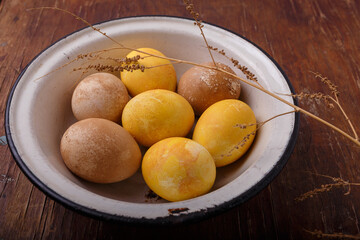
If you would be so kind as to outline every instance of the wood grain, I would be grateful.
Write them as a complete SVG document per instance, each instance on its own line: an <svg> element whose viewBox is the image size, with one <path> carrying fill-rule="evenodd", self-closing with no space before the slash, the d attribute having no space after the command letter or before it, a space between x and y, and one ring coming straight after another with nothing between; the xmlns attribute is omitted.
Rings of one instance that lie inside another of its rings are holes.
<svg viewBox="0 0 360 240"><path fill-rule="evenodd" d="M299 135L295 149L286 166L273 182L257 195L245 203L217 216L197 223L166 228L131 226L89 218L65 208L52 200L31 184L16 165L7 146L0 146L0 239L131 239L135 238L158 239L299 239L316 239L318 230L327 235L318 235L323 238L345 238L345 234L360 240L360 186L352 186L349 195L347 187L338 187L300 202L294 200L302 194L333 181L324 175L341 178L352 183L360 183L360 149L340 135L302 114ZM355 125L356 131L360 133L360 70L358 64L360 60L360 2L356 0L266 0L262 1L242 0L196 0L195 4L203 20L226 28L246 37L270 54L284 70L297 92L328 92L327 87L319 82L310 71L317 71L330 79L339 87L341 103ZM168 15L189 17L181 0L124 0L120 1L102 0L51 0L0 0L0 114L4 115L8 93L20 72L41 50L65 35L83 27L83 23L60 12L49 10L28 10L43 6L54 6L68 10L93 23L121 17L141 15ZM350 128L338 109L331 110L322 103L310 100L300 101L301 106L350 132ZM0 136L5 135L4 128L0 126ZM0 125L4 126L4 120L0 117Z"/></svg>

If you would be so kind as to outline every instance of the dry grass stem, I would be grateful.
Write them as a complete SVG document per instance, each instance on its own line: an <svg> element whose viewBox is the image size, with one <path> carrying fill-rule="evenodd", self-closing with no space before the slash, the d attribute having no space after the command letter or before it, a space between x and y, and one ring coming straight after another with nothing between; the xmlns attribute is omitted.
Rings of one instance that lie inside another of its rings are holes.
<svg viewBox="0 0 360 240"><path fill-rule="evenodd" d="M323 184L318 188L316 188L303 194L296 198L295 197L295 201L301 202L309 198L313 198L314 196L319 194L321 193L328 192L335 188L339 188L341 187L346 189L346 191L343 195L349 195L351 191L351 186L360 186L360 183L351 183L348 181L346 181L341 178L334 177L326 175L317 174L311 173L317 176L319 176L331 179L334 183Z"/></svg>
<svg viewBox="0 0 360 240"><path fill-rule="evenodd" d="M287 95L290 96L295 97L299 100L307 99L308 100L315 100L324 101L325 104L330 108L334 108L334 104L330 102L331 101L331 96L324 94L320 92L314 93L306 93L302 92L298 94Z"/></svg>
<svg viewBox="0 0 360 240"><path fill-rule="evenodd" d="M270 121L278 117L293 113L297 112L294 110L295 111L291 111L276 115L264 121L257 124L258 126L257 130L265 124Z"/></svg>
<svg viewBox="0 0 360 240"><path fill-rule="evenodd" d="M321 81L322 82L327 85L333 95L337 98L337 97L339 93L338 89L337 91L337 86L330 81L327 77L323 77L320 73L314 72L310 72L313 73L315 76L315 78L319 78Z"/></svg>
<svg viewBox="0 0 360 240"><path fill-rule="evenodd" d="M253 124L237 124L232 127L236 128L245 129L248 127L256 125L256 129L248 134L239 141L234 147L229 150L227 154L223 154L217 157L229 157L231 156L233 151L238 149L244 146L244 145L249 139L251 135L255 135L258 130L265 124L270 121L281 116L282 116L296 112L294 111L289 111L272 117L262 122L257 123Z"/></svg>
<svg viewBox="0 0 360 240"><path fill-rule="evenodd" d="M83 22L96 31L117 44L122 48L128 50L135 51L146 54L151 56L169 60L169 61L188 64L195 66L198 66L222 72L236 78L242 82L251 86L267 94L285 104L293 108L295 112L299 112L304 114L331 128L337 132L341 134L350 140L358 146L360 146L360 142L358 138L350 135L334 125L315 115L304 109L299 107L292 103L287 101L276 94L262 87L250 80L240 77L235 74L230 73L220 68L216 67L207 66L190 61L186 61L174 58L162 56L159 56L142 51L135 49L123 46L123 45L106 34L99 29L93 26L85 20L74 14L68 11L54 7L42 7L34 9L47 9L58 10L64 12L73 16L77 19ZM193 5L188 1L184 0L187 5L187 10L194 14L197 20L198 16L193 9ZM329 82L324 79L324 83L329 84L329 86L333 86ZM196 25L202 26L202 24L199 20ZM200 27L203 37L205 37L201 26ZM212 56L209 46L206 41L207 46L209 51Z"/></svg>
<svg viewBox="0 0 360 240"><path fill-rule="evenodd" d="M358 138L355 138L342 130L334 125L317 116L306 110L297 106L296 105L285 100L276 94L269 91L257 85L256 85L250 81L242 78L233 74L227 72L221 69L212 68L215 70L217 70L225 73L232 76L249 85L269 95L294 109L294 111L302 113L310 117L327 126L331 128L337 132L341 134L350 140L358 146L360 146L360 142Z"/></svg>
<svg viewBox="0 0 360 240"><path fill-rule="evenodd" d="M95 27L87 21L84 19L71 12L64 9L59 8L55 7L41 7L39 8L31 8L27 10L41 10L46 9L57 10L68 14L74 17L75 19L80 21L84 23L88 26L92 28L94 30L100 33L104 36L112 41L116 44L124 48L127 48L124 46L119 42L109 36L104 32L103 32L99 29Z"/></svg>
<svg viewBox="0 0 360 240"><path fill-rule="evenodd" d="M73 71L85 70L94 69L100 72L115 72L130 71L141 70L142 72L145 70L145 66L138 64L138 60L142 58L138 55L135 56L130 58L126 57L122 59L113 58L107 57L105 58L101 57L97 57L94 59L99 60L110 60L116 62L117 65L104 65L99 63L95 64L91 64L85 67L82 67L74 68ZM77 58L83 59L82 58L88 57L87 53L84 55L80 54Z"/></svg>
<svg viewBox="0 0 360 240"><path fill-rule="evenodd" d="M327 85L333 96L334 97L329 96L329 99L333 101L338 107L342 113L349 125L354 135L354 137L358 142L359 140L359 138L355 129L351 121L340 103L339 98L339 92L336 85L331 82L327 77L325 77L318 73L314 72L311 72L316 76L314 77L320 79L320 81Z"/></svg>
<svg viewBox="0 0 360 240"><path fill-rule="evenodd" d="M217 48L212 46L208 46L210 50L215 51L227 58L228 60L232 62L233 66L237 68L245 75L247 79L255 82L261 87L262 87L258 81L257 77L249 70L248 69L246 66L240 65L239 61L235 59L232 57L228 57L225 51L222 48L221 50Z"/></svg>
<svg viewBox="0 0 360 240"><path fill-rule="evenodd" d="M85 70L86 71L92 69L93 69L99 72L119 72L128 71L132 72L138 70L142 71L143 73L146 68L145 66L138 64L127 64L123 66L114 66L110 65L94 64L95 65L90 64L89 66L83 67L74 68L73 71Z"/></svg>
<svg viewBox="0 0 360 240"><path fill-rule="evenodd" d="M91 28L95 31L101 34L119 46L118 48L113 48L116 49L122 49L132 51L137 51L135 52L146 54L146 55L155 57L163 59L167 59L170 61L176 61L185 63L192 64L191 62L181 61L163 56L161 56L145 52L135 48L127 47L122 44L106 34L106 33L95 27L90 23L84 19L69 11L60 8L54 7L41 7L37 8L31 8L26 10L42 10L46 9L55 10L63 12L72 16L77 20L81 21L82 22ZM202 31L203 37L205 37L205 36ZM75 59L72 61L76 61ZM62 68L61 66L59 69ZM201 22L200 25L202 25ZM196 64L199 65L201 64Z"/></svg>
<svg viewBox="0 0 360 240"><path fill-rule="evenodd" d="M199 19L199 13L195 11L194 6L195 5L188 0L184 0L183 2L185 3L186 7L186 8L195 21L194 25L198 26L198 27L206 45L209 52L211 58L215 66L217 66L213 56L211 52L210 48L204 33L203 30L204 25L202 24L202 20Z"/></svg>
<svg viewBox="0 0 360 240"><path fill-rule="evenodd" d="M125 48L119 47L115 47L117 48L112 48L95 51L90 52L82 54L79 54L77 57L61 66L51 71L46 74L39 77L34 80L35 81L36 81L64 68L69 65L80 60L85 60L83 59L90 60L98 60L100 59L105 60L105 58L102 58L101 55L107 52L113 51L116 50L121 50ZM111 58L107 58L107 60L111 60L110 59L116 62L119 62L119 59Z"/></svg>
<svg viewBox="0 0 360 240"><path fill-rule="evenodd" d="M359 234L355 235L346 234L342 233L324 233L320 230L314 229L316 230L312 231L304 229L304 231L321 239L327 238L328 239L360 239L360 235Z"/></svg>
<svg viewBox="0 0 360 240"><path fill-rule="evenodd" d="M334 108L334 103L339 108L345 119L350 127L352 132L354 136L352 136L335 126L326 121L316 117L312 114L305 113L302 109L299 109L299 112L302 112L311 117L325 124L346 137L352 141L357 145L360 146L359 138L354 126L340 103L339 98L339 92L336 85L332 83L332 81L318 73L312 72L315 76L316 79L318 79L328 87L332 95L333 96L319 92L317 93L304 93L302 92L298 94L292 94L292 95L277 93L275 94L295 97L300 100L304 99L313 100L315 99L324 101L326 105L330 108Z"/></svg>

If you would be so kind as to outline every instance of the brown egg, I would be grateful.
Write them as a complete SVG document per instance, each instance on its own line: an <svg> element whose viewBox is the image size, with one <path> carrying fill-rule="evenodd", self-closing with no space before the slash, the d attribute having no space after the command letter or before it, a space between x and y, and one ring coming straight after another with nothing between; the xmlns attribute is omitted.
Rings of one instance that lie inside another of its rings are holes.
<svg viewBox="0 0 360 240"><path fill-rule="evenodd" d="M97 183L111 183L123 180L131 176L137 171L140 166L141 158L140 148L132 136L124 129L119 125L109 120L97 118L89 118L75 123L67 129L61 140L60 149L62 157L67 167L76 175L86 180Z"/></svg>
<svg viewBox="0 0 360 240"><path fill-rule="evenodd" d="M116 122L120 122L122 113L124 107L129 100L129 96L126 87L120 79L112 74L108 73L96 73L86 77L78 84L73 93L71 104L74 115L79 121L88 118L104 118Z"/></svg>
<svg viewBox="0 0 360 240"><path fill-rule="evenodd" d="M234 77L224 73L211 69L195 66L194 66L183 74L179 81L177 92L189 101L194 110L196 115L200 115L212 104L221 100L228 99L238 99L241 91L240 81ZM230 73L235 74L231 68L224 64L220 63L215 63L218 67ZM201 65L214 66L214 63L211 62L209 63L204 63Z"/></svg>

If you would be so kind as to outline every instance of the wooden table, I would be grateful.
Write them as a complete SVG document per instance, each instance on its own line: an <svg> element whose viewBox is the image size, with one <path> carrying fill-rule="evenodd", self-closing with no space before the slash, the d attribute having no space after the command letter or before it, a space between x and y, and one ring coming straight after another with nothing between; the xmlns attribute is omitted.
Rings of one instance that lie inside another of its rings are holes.
<svg viewBox="0 0 360 240"><path fill-rule="evenodd" d="M217 216L197 223L170 227L151 227L132 226L93 219L74 212L55 202L33 186L17 166L7 146L0 146L0 239L136 239L141 237L145 239L294 239L338 238L360 239L360 147L324 125L306 116L301 114L299 135L294 151L284 169L265 189L245 203ZM311 71L321 73L338 86L340 102L359 133L360 112L358 107L360 103L360 0L265 0L261 1L245 0L195 0L196 7L204 21L221 26L244 36L262 48L278 62L292 83L297 93L329 92L326 86L317 79ZM86 19L91 23L128 16L145 15L156 15L189 16L181 0L163 0L159 1L141 0L89 0L85 1L67 0L56 1L38 0L0 0L0 114L4 116L7 96L20 71L43 49L65 35L83 27L84 24L63 13L51 10L26 10L34 7L53 6L68 10ZM338 108L330 109L320 101L305 99L300 101L300 106L335 124L351 134L351 129ZM303 193L323 187L331 190L315 191L312 197L299 200ZM0 126L0 136L5 135L5 129ZM0 124L4 126L4 121L1 117Z"/></svg>

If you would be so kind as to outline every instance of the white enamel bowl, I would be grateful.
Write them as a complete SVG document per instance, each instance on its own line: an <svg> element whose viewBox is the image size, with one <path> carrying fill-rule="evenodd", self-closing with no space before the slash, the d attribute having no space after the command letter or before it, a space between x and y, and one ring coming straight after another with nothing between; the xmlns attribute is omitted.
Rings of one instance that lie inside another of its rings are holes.
<svg viewBox="0 0 360 240"><path fill-rule="evenodd" d="M169 202L149 198L148 193L149 189L145 184L139 171L131 178L115 184L95 184L84 181L73 175L65 166L60 155L59 145L62 134L75 120L71 111L70 100L74 86L78 80L91 72L74 71L74 67L87 66L90 62L81 60L65 65L80 54L94 51L119 47L117 44L90 28L85 28L61 39L43 51L24 69L11 90L7 105L5 120L6 134L12 154L18 165L34 185L55 200L72 209L91 216L130 223L167 225L177 223L197 221L229 209L247 200L261 190L279 173L293 150L298 130L298 114L289 114L275 119L265 124L258 132L254 143L248 154L233 164L218 169L216 181L211 193L192 199L179 202ZM173 17L146 16L113 20L95 25L114 39L126 46L134 48L143 47L151 47L159 50L167 56L199 63L209 61L209 55L199 32L191 20ZM213 25L205 24L204 30L209 44L225 51L228 56L235 58L248 67L257 77L262 86L271 91L279 93L291 93L291 84L274 60L252 43L238 35ZM243 83L241 100L247 102L254 111L258 121L263 121L277 114L292 110L288 106ZM192 66L184 64L175 64L178 77ZM113 50L104 55L121 58L129 51ZM216 60L231 65L228 60L219 54L215 54ZM292 97L282 97L292 103ZM241 76L241 72L234 69Z"/></svg>

